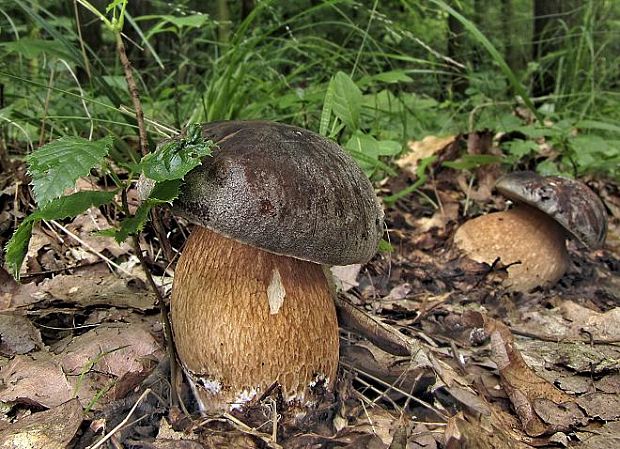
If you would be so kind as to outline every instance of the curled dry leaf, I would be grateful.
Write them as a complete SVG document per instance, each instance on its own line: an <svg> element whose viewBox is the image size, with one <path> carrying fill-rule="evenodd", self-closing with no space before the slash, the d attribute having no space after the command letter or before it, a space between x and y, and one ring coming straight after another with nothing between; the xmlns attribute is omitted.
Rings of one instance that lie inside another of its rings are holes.
<svg viewBox="0 0 620 449"><path fill-rule="evenodd" d="M420 353L424 354L425 352L417 341L401 333L393 327L383 322L378 318L373 316L361 309L354 306L338 295L335 300L338 316L338 320L340 325L367 338L378 347L394 355L407 356Z"/></svg>
<svg viewBox="0 0 620 449"><path fill-rule="evenodd" d="M538 436L568 430L584 421L584 416L577 404L575 398L563 392L537 375L525 362L515 345L513 336L508 327L500 321L480 315L480 319L484 322L485 332L490 336L492 353L491 357L498 367L502 386L505 390L515 409L527 434L531 436Z"/></svg>
<svg viewBox="0 0 620 449"><path fill-rule="evenodd" d="M10 310L29 305L40 300L36 296L37 287L33 284L18 284L13 278L4 268L0 267L0 311L6 310Z"/></svg>
<svg viewBox="0 0 620 449"><path fill-rule="evenodd" d="M73 399L49 410L32 414L21 419L6 429L0 432L0 449L14 449L18 448L39 449L65 449L75 435L83 419L82 407L77 399Z"/></svg>
<svg viewBox="0 0 620 449"><path fill-rule="evenodd" d="M435 155L443 150L449 145L453 144L457 140L458 136L449 136L443 137L431 136L427 136L420 141L409 141L407 145L410 151L395 162L401 168L413 176L417 176L416 171L421 160Z"/></svg>

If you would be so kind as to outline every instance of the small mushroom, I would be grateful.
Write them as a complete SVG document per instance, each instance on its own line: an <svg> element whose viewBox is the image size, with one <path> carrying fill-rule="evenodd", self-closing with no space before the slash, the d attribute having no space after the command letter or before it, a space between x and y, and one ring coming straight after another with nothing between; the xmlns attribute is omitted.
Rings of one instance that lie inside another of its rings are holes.
<svg viewBox="0 0 620 449"><path fill-rule="evenodd" d="M339 340L335 308L331 290L321 265L343 265L368 261L375 253L383 229L383 213L368 179L352 159L335 143L307 130L282 124L258 121L228 121L203 125L203 136L216 144L212 154L186 176L182 192L173 207L199 226L190 235L176 268L171 303L171 319L178 355L203 412L245 410L276 385L285 403L276 411L280 414L292 411L295 416L303 416L331 395L337 375Z"/></svg>
<svg viewBox="0 0 620 449"><path fill-rule="evenodd" d="M507 267L508 276L504 284L508 289L525 292L540 286L550 286L557 282L567 270L569 258L565 245L566 236L576 239L592 250L600 248L604 243L607 227L607 218L604 206L599 198L582 182L558 176L542 176L530 171L523 171L509 174L499 179L496 184L497 190L517 204L510 210L488 214L468 221L457 230L454 237L455 244L466 256L478 262L491 264L498 260Z"/></svg>

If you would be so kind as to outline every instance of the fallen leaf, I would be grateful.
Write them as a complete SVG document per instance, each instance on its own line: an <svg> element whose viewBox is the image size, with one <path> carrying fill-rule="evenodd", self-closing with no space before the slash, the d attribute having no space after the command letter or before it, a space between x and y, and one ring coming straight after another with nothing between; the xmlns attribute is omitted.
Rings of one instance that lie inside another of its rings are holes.
<svg viewBox="0 0 620 449"><path fill-rule="evenodd" d="M117 325L104 325L74 338L58 355L44 351L38 351L28 356L17 356L8 364L0 369L0 402L16 402L47 407L54 407L76 396L85 407L99 408L109 401L123 397L151 372L157 361L163 357L164 353L160 345L143 326L119 324Z"/></svg>
<svg viewBox="0 0 620 449"><path fill-rule="evenodd" d="M500 321L482 315L485 331L490 337L492 354L491 358L496 364L498 368L502 385L511 401L518 415L527 434L531 436L538 436L571 429L577 424L581 423L585 418L578 406L574 397L567 394L538 376L534 372L525 362L515 345L513 336L508 327Z"/></svg>
<svg viewBox="0 0 620 449"><path fill-rule="evenodd" d="M0 432L0 449L65 449L75 435L83 419L83 411L79 401L74 399L59 405L49 410L32 414L19 420L7 429Z"/></svg>
<svg viewBox="0 0 620 449"><path fill-rule="evenodd" d="M112 273L101 274L87 272L73 275L59 275L40 284L40 292L47 293L50 297L74 304L80 304L84 306L91 306L100 305L131 308L139 310L150 310L154 308L156 296L140 279L120 277Z"/></svg>
<svg viewBox="0 0 620 449"><path fill-rule="evenodd" d="M11 313L0 313L0 355L11 356L18 354L26 354L36 348L42 348L43 344L39 330L35 327L29 319L24 316Z"/></svg>
<svg viewBox="0 0 620 449"><path fill-rule="evenodd" d="M61 367L52 354L44 351L39 351L31 355L19 355L13 358L9 364L0 370L0 402L11 403L22 403L49 408L58 406L72 399L74 386L63 372Z"/></svg>
<svg viewBox="0 0 620 449"><path fill-rule="evenodd" d="M588 334L590 338L597 340L620 340L620 307L614 308L604 313L597 312L582 306L572 301L563 301L559 307L563 317L571 322L571 335L583 336L584 332Z"/></svg>
<svg viewBox="0 0 620 449"><path fill-rule="evenodd" d="M405 171L411 174L412 176L417 177L416 171L420 161L423 159L430 157L438 153L444 149L449 145L455 142L458 136L453 135L451 136L440 137L434 136L426 136L420 141L409 141L407 144L409 151L402 157L396 161L396 164Z"/></svg>
<svg viewBox="0 0 620 449"><path fill-rule="evenodd" d="M333 276L336 282L338 290L345 292L349 290L358 286L357 278L361 269L361 264L351 264L353 265L339 266L334 266L330 269Z"/></svg>

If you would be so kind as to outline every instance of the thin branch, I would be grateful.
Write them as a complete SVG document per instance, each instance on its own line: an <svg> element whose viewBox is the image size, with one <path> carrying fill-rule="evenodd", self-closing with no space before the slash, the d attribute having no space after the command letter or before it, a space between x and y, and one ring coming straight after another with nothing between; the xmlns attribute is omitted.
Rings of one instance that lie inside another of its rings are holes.
<svg viewBox="0 0 620 449"><path fill-rule="evenodd" d="M124 70L125 76L131 96L139 131L139 145L141 153L144 157L148 152L146 129L144 118L144 114L140 100L138 88L133 75L131 64L127 56L122 36L119 32L116 36L117 48L122 65Z"/></svg>

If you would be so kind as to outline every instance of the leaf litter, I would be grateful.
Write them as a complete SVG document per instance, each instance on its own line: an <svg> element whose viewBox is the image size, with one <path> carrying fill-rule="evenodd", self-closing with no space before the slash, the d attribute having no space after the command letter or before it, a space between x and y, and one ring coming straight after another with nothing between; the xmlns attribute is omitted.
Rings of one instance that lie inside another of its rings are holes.
<svg viewBox="0 0 620 449"><path fill-rule="evenodd" d="M499 156L495 136L482 132L410 143L413 152L399 162L404 172L380 186L386 197L412 184L424 166L429 180L410 195L401 197L387 211L386 220L392 252L379 254L368 265L333 268L342 288L337 302L341 323L341 379L338 389L338 407L331 419L311 433L294 433L275 440L263 429L250 429L223 416L207 423L189 420L168 407L168 372L155 300L139 274L129 249L94 233L107 227L114 218L107 209L92 208L71 222L43 223L35 227L21 285L0 270L0 448L36 434L29 447L88 447L128 417L127 423L109 440L130 448L288 447L448 448L617 447L620 433L620 356L618 346L620 247L620 187L608 181L587 180L611 212L608 242L604 249L587 253L569 244L572 262L568 272L556 286L524 294L507 292L500 284L506 268L467 261L454 250L451 239L457 226L469 217L505 208L507 202L491 188L502 172L500 166L485 156ZM29 192L8 186L2 189L0 214L11 221L22 220ZM146 242L157 275L169 288L171 268L158 259L157 245L147 227ZM182 228L171 234L171 244L181 250L185 224L164 213L167 228ZM187 386L177 379L185 405L195 411ZM460 169L446 168L442 163L455 160ZM10 226L0 235L3 242L10 236ZM142 394L153 387L155 394Z"/></svg>

